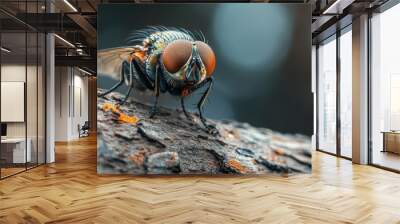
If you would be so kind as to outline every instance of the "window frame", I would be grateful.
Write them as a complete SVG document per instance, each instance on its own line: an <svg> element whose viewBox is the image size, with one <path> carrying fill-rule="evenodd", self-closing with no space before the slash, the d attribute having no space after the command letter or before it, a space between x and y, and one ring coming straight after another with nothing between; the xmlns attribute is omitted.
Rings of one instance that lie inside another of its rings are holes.
<svg viewBox="0 0 400 224"><path fill-rule="evenodd" d="M352 32L352 23L350 23L338 30L333 34L324 39L319 41L316 45L316 106L316 150L321 152L349 160L352 160L352 158L342 155L341 148L341 130L340 107L341 102L340 97L341 72L340 61L341 57L340 52L340 37L348 32ZM336 41L336 102L336 149L335 153L330 152L326 150L320 148L319 137L320 133L319 120L320 120L319 115L320 110L319 105L320 96L319 91L320 84L319 63L319 52L318 50L321 44L326 43L332 41Z"/></svg>

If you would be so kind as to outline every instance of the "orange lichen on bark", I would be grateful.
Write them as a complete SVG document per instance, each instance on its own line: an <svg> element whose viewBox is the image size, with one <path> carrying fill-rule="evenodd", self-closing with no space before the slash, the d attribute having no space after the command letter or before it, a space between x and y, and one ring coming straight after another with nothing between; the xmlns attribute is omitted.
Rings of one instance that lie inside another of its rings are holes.
<svg viewBox="0 0 400 224"><path fill-rule="evenodd" d="M241 173L245 173L247 172L247 168L240 163L239 161L232 159L231 159L227 161L228 166L229 166L237 171L239 171Z"/></svg>
<svg viewBox="0 0 400 224"><path fill-rule="evenodd" d="M140 151L136 153L135 153L130 156L130 158L136 165L141 166L144 164L146 153L145 151Z"/></svg>
<svg viewBox="0 0 400 224"><path fill-rule="evenodd" d="M282 141L283 139L281 137L277 136L272 136L271 140L272 139L273 140Z"/></svg>
<svg viewBox="0 0 400 224"><path fill-rule="evenodd" d="M131 116L127 115L121 111L118 107L110 103L104 103L102 107L103 111L105 111L106 112L111 110L116 116L117 114L117 120L123 122L133 124L137 124L137 123L139 120L140 119L135 116Z"/></svg>
<svg viewBox="0 0 400 224"><path fill-rule="evenodd" d="M281 148L277 148L273 150L275 151L274 152L278 155L280 155L280 156L285 154L285 150Z"/></svg>
<svg viewBox="0 0 400 224"><path fill-rule="evenodd" d="M137 117L133 116L129 116L123 113L122 112L119 116L118 120L126 123L136 124L137 123L139 119Z"/></svg>

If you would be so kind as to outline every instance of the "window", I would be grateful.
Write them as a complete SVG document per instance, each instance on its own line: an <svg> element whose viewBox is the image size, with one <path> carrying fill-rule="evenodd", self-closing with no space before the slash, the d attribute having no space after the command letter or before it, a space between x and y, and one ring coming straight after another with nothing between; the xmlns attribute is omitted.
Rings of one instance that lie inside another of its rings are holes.
<svg viewBox="0 0 400 224"><path fill-rule="evenodd" d="M336 36L333 36L324 43L319 45L317 54L318 54L317 60L318 66L318 136L318 149L324 151L332 153L336 153L336 105L336 79L337 75L336 68Z"/></svg>
<svg viewBox="0 0 400 224"><path fill-rule="evenodd" d="M370 129L372 145L370 156L373 164L397 170L400 170L400 65L399 61L400 43L400 28L398 24L400 20L400 5L397 5L381 13L373 15L371 22L371 39L372 43L371 56L372 60L370 104L371 104L370 118L371 122Z"/></svg>
<svg viewBox="0 0 400 224"><path fill-rule="evenodd" d="M340 155L345 157L352 158L352 37L351 26L342 31L340 38Z"/></svg>

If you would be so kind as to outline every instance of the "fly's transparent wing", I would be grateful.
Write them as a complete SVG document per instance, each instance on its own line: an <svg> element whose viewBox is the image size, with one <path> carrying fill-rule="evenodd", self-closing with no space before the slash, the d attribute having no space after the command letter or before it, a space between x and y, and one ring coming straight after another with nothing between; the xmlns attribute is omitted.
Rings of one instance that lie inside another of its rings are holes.
<svg viewBox="0 0 400 224"><path fill-rule="evenodd" d="M120 79L120 72L122 63L124 60L128 60L131 53L137 50L137 48L131 47L122 47L118 48L114 48L106 49L98 51L97 56L97 66L98 74L100 74L108 76L111 78L118 80Z"/></svg>

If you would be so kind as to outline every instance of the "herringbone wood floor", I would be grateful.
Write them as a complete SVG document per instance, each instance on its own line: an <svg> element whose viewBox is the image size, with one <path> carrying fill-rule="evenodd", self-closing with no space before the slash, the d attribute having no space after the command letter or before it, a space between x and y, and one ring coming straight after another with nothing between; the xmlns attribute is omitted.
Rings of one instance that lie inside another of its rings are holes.
<svg viewBox="0 0 400 224"><path fill-rule="evenodd" d="M0 181L0 223L153 223L330 223L400 223L400 175L367 166L352 165L349 161L316 152L313 157L313 173L309 175L298 175L287 178L275 176L243 177L151 177L113 176L97 176L96 171L96 138L92 137L68 144L58 144L55 164L40 167L10 178Z"/></svg>

